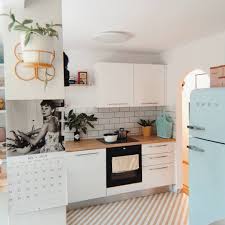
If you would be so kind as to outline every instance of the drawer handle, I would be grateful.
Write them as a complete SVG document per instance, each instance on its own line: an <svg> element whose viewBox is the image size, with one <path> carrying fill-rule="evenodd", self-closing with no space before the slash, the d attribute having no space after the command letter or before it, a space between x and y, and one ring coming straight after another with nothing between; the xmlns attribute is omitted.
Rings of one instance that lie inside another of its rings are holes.
<svg viewBox="0 0 225 225"><path fill-rule="evenodd" d="M154 104L158 104L158 102L141 102L142 105Z"/></svg>
<svg viewBox="0 0 225 225"><path fill-rule="evenodd" d="M169 156L170 155L167 155L165 156L152 157L149 157L149 159L154 159L161 158L165 158Z"/></svg>
<svg viewBox="0 0 225 225"><path fill-rule="evenodd" d="M149 146L148 145L149 148L158 147L162 147L169 146L167 144L163 144L163 145Z"/></svg>
<svg viewBox="0 0 225 225"><path fill-rule="evenodd" d="M161 167L150 169L148 169L152 171L155 170L160 170L168 168L168 166L164 166L166 167Z"/></svg>
<svg viewBox="0 0 225 225"><path fill-rule="evenodd" d="M85 156L96 155L100 153L95 153L97 152L93 153L88 153L75 155L79 157Z"/></svg>

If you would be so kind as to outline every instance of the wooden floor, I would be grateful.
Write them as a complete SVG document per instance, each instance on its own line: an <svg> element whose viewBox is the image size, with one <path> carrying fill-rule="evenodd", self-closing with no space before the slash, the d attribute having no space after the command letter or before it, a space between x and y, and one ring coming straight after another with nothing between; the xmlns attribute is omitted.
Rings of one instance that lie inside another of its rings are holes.
<svg viewBox="0 0 225 225"><path fill-rule="evenodd" d="M183 193L175 194L177 193L164 193L162 194L157 194L149 196L136 198L131 199L112 203L89 207L81 209L73 210L68 211L67 218L67 225L188 225L188 196Z"/></svg>

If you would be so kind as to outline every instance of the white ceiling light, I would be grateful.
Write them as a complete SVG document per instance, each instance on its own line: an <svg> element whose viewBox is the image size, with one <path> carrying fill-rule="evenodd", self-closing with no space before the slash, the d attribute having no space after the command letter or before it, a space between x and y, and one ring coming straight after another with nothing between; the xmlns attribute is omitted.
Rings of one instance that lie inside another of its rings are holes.
<svg viewBox="0 0 225 225"><path fill-rule="evenodd" d="M112 44L116 43L120 43L125 42L132 38L134 36L130 33L121 31L105 31L107 32L102 32L94 36L94 40L101 42L108 43L112 43Z"/></svg>

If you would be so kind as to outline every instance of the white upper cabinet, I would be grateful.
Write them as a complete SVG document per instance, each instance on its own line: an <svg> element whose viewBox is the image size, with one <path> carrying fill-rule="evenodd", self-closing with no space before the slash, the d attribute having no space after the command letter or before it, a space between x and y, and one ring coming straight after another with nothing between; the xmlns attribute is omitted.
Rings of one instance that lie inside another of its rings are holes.
<svg viewBox="0 0 225 225"><path fill-rule="evenodd" d="M97 92L97 107L115 107L138 106L158 106L165 105L165 65L141 64L115 63L98 63L95 67L96 82Z"/></svg>
<svg viewBox="0 0 225 225"><path fill-rule="evenodd" d="M96 82L97 92L97 107L124 107L133 105L133 64L123 63L98 63L95 67Z"/></svg>
<svg viewBox="0 0 225 225"><path fill-rule="evenodd" d="M164 105L165 103L165 67L164 65L142 64L134 64L134 105L137 106L151 106Z"/></svg>

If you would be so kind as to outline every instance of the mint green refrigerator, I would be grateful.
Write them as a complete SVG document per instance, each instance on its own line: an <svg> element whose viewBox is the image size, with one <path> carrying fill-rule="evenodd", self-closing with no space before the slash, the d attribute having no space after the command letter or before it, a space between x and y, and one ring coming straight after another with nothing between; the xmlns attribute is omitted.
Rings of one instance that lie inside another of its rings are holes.
<svg viewBox="0 0 225 225"><path fill-rule="evenodd" d="M225 88L213 88L211 89L201 89L193 91L191 96L190 113L190 124L188 127L190 130L189 152L190 174L190 210L189 225L206 225L225 218Z"/></svg>

